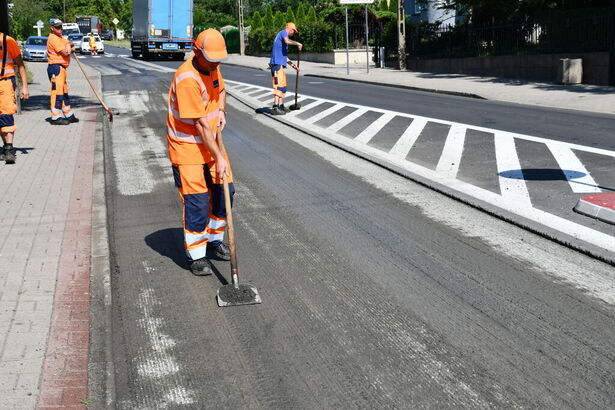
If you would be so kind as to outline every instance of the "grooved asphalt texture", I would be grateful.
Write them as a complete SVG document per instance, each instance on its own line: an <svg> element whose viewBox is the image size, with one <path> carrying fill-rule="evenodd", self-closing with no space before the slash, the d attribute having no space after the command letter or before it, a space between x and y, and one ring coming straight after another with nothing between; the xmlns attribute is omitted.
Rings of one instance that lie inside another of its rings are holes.
<svg viewBox="0 0 615 410"><path fill-rule="evenodd" d="M536 407L612 407L615 403L613 391L613 309L496 251L479 239L462 236L458 231L428 219L420 211L387 195L256 122L251 116L231 108L225 139L237 181L236 224L243 280L258 286L265 303L249 307L220 309L215 304L215 292L228 276L228 263L215 261L216 276L201 278L189 274L182 247L179 199L167 177L170 170L142 160L158 183L151 192L138 195L120 195L117 185L119 168L108 157L107 180L110 185L111 244L114 255L113 287L115 300L114 321L118 407L127 408L187 405L226 408L267 408ZM122 134L139 133L143 123L157 131L154 137L164 140L164 78L158 75L158 88L148 93L150 112L134 118ZM105 91L143 89L144 78L128 75L105 78ZM123 141L114 136L106 141L106 152Z"/></svg>

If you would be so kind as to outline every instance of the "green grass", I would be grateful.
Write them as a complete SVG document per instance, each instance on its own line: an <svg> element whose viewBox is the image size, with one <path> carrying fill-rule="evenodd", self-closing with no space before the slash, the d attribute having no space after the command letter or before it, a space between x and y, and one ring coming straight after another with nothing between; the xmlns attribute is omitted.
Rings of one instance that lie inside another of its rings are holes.
<svg viewBox="0 0 615 410"><path fill-rule="evenodd" d="M119 47L130 48L130 41L128 40L115 40L111 41L104 41L104 44L112 46Z"/></svg>
<svg viewBox="0 0 615 410"><path fill-rule="evenodd" d="M34 82L34 78L33 74L30 70L28 66L28 62L24 62L24 63L26 70L27 80L28 84L32 84ZM20 83L20 79L21 79L20 75L16 72L16 78L19 85Z"/></svg>

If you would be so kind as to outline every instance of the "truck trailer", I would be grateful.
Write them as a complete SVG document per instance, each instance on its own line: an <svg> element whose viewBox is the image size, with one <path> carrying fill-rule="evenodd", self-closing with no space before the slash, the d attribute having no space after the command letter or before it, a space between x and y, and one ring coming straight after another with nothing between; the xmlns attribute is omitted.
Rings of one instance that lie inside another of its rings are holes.
<svg viewBox="0 0 615 410"><path fill-rule="evenodd" d="M100 34L102 30L102 27L99 18L96 16L76 16L76 24L78 25L80 33L85 35L89 33Z"/></svg>
<svg viewBox="0 0 615 410"><path fill-rule="evenodd" d="M186 53L191 51L193 23L192 17L193 5L193 0L133 0L133 37L131 41L131 51L134 58L141 57L146 60L157 56L168 56L175 60L183 60Z"/></svg>

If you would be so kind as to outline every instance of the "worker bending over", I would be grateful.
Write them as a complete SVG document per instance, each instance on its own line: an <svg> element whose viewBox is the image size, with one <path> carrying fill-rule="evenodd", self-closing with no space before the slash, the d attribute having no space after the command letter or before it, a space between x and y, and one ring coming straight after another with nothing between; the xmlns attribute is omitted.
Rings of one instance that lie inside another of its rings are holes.
<svg viewBox="0 0 615 410"><path fill-rule="evenodd" d="M287 64L294 68L298 72L299 68L290 61L287 56L288 52L288 45L296 45L300 51L302 48L302 44L288 38L298 32L295 24L291 22L286 24L285 29L281 30L276 36L273 44L269 67L271 71L273 87L274 101L271 112L275 115L282 115L289 111L284 105L284 100L287 86L286 77L284 70Z"/></svg>
<svg viewBox="0 0 615 410"><path fill-rule="evenodd" d="M67 125L71 123L75 123L79 121L75 116L71 108L67 82L67 69L70 63L70 55L75 49L74 45L68 40L63 38L62 33L62 21L53 17L50 21L50 28L51 32L48 38L47 44L48 64L48 76L51 82L51 96L50 100L51 110L51 124L56 125Z"/></svg>
<svg viewBox="0 0 615 410"><path fill-rule="evenodd" d="M13 145L14 134L17 128L14 121L14 115L17 109L15 95L16 84L15 67L17 65L21 81L21 98L25 99L29 99L29 94L27 82L27 76L20 49L16 41L12 37L0 32L1 40L1 59L2 63L0 70L0 133L4 143L2 156L7 164L14 164L16 160L16 154Z"/></svg>
<svg viewBox="0 0 615 410"><path fill-rule="evenodd" d="M212 256L224 260L230 260L229 248L223 241L226 224L226 214L223 187L223 177L227 178L232 199L234 188L232 181L232 174L228 160L217 144L217 133L223 129L226 123L225 112L226 97L222 75L219 66L220 62L228 57L224 37L215 29L207 29L199 34L193 45L193 56L181 65L176 72L172 81L169 94L167 124L167 135L169 155L175 180L183 206L184 247L186 251L192 273L196 275L208 275L214 273L208 257Z"/></svg>

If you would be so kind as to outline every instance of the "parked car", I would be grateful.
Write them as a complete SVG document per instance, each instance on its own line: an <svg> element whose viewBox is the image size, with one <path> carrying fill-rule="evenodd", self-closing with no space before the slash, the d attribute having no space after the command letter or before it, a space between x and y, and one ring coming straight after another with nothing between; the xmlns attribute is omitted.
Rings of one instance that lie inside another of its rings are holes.
<svg viewBox="0 0 615 410"><path fill-rule="evenodd" d="M68 40L72 42L75 46L75 49L79 51L81 50L81 46L82 40L84 36L82 34L78 33L73 33L68 36Z"/></svg>
<svg viewBox="0 0 615 410"><path fill-rule="evenodd" d="M84 35L86 36L82 36L81 49L81 53L90 53L89 40L89 35ZM104 54L104 45L102 40L101 39L98 35L94 35L94 36L96 43L97 52L100 54Z"/></svg>
<svg viewBox="0 0 615 410"><path fill-rule="evenodd" d="M23 56L24 60L29 61L47 61L47 37L30 36L26 40L23 45Z"/></svg>
<svg viewBox="0 0 615 410"><path fill-rule="evenodd" d="M100 36L102 40L111 41L114 39L114 35L113 30L102 30L101 34Z"/></svg>

